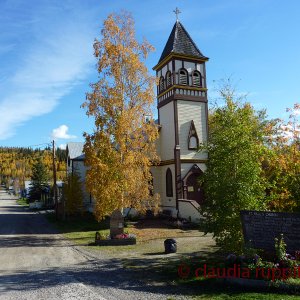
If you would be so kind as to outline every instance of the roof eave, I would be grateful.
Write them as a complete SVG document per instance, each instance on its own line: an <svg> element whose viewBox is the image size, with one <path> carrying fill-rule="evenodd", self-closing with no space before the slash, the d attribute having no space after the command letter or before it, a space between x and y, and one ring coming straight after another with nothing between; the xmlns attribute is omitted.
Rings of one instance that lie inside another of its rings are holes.
<svg viewBox="0 0 300 300"><path fill-rule="evenodd" d="M200 57L189 55L178 53L176 53L172 52L168 55L157 64L153 67L153 71L154 69L155 71L165 64L170 60L173 58L187 58L192 59L196 61L203 62L205 62L209 60L209 58L204 56L202 57Z"/></svg>

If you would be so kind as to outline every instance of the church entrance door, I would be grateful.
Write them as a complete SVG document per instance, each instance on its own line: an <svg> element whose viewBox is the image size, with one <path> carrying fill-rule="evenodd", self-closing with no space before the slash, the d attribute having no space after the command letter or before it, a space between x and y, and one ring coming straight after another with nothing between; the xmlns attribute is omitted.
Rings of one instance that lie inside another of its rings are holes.
<svg viewBox="0 0 300 300"><path fill-rule="evenodd" d="M202 204L204 200L204 192L202 187L200 183L199 182L199 177L202 175L193 173L191 175L190 174L186 180L187 196L188 201L189 200L193 200L197 201L200 204Z"/></svg>

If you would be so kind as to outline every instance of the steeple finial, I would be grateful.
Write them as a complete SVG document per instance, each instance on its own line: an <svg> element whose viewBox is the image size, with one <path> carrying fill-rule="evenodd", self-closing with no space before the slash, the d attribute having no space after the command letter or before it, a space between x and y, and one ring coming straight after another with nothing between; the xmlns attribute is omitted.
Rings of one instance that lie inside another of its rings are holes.
<svg viewBox="0 0 300 300"><path fill-rule="evenodd" d="M181 12L176 6L176 9L172 11L176 14L176 21L179 21L179 15Z"/></svg>

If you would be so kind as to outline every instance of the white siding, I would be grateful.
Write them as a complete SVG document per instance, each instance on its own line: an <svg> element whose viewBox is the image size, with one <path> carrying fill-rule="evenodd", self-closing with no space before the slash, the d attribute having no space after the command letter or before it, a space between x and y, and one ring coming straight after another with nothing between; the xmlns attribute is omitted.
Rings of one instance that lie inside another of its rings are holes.
<svg viewBox="0 0 300 300"><path fill-rule="evenodd" d="M206 114L205 103L179 100L178 103L178 118L179 134L179 138L181 150L181 158L189 159L206 159L207 155L204 153L199 153L193 150L188 150L188 136L191 123L193 119L199 140L199 143L203 142L207 140Z"/></svg>
<svg viewBox="0 0 300 300"><path fill-rule="evenodd" d="M200 207L200 205L195 201L188 201L190 202L183 201L179 201L179 211L180 217L191 221L195 223L200 223L200 218L201 216L198 210Z"/></svg>
<svg viewBox="0 0 300 300"><path fill-rule="evenodd" d="M173 159L174 157L175 136L174 129L174 115L173 102L171 102L166 105L160 108L160 123L162 127L160 131L160 156L162 161L167 160Z"/></svg>
<svg viewBox="0 0 300 300"><path fill-rule="evenodd" d="M167 70L167 65L166 65L162 68L161 72L161 76L165 77Z"/></svg>
<svg viewBox="0 0 300 300"><path fill-rule="evenodd" d="M195 63L191 62L184 61L184 67L188 72L189 74L193 71L195 70Z"/></svg>
<svg viewBox="0 0 300 300"><path fill-rule="evenodd" d="M175 60L175 72L179 72L177 71L182 68L182 61L180 60Z"/></svg>
<svg viewBox="0 0 300 300"><path fill-rule="evenodd" d="M86 168L83 161L73 161L75 160L72 161L73 165L73 170L80 176L81 180L81 181L85 181L86 172Z"/></svg>
<svg viewBox="0 0 300 300"><path fill-rule="evenodd" d="M73 169L80 177L81 182L82 180L82 189L84 196L84 202L86 205L90 204L90 195L88 191L87 192L85 184L86 178L86 166L84 165L84 161L78 161L74 160L72 161L73 165Z"/></svg>

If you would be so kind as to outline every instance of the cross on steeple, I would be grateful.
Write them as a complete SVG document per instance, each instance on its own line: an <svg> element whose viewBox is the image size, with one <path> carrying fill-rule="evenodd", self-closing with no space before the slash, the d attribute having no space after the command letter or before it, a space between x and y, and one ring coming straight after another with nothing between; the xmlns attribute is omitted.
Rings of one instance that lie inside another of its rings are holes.
<svg viewBox="0 0 300 300"><path fill-rule="evenodd" d="M180 20L179 19L179 15L181 12L176 6L176 9L172 11L176 14L176 21Z"/></svg>

